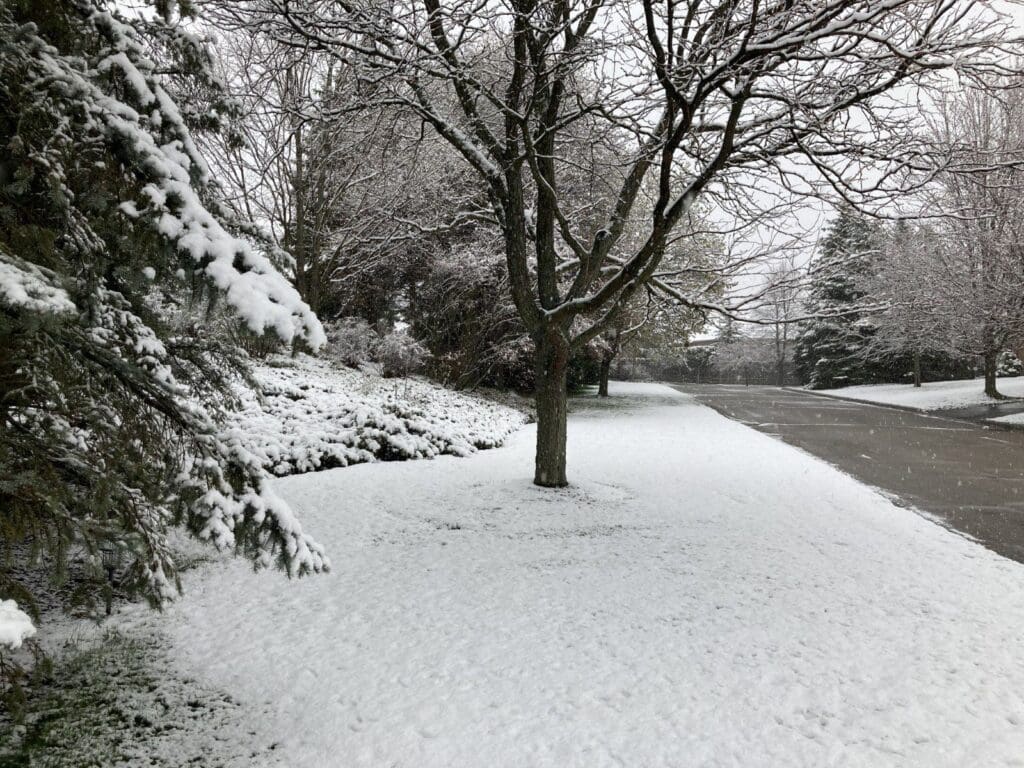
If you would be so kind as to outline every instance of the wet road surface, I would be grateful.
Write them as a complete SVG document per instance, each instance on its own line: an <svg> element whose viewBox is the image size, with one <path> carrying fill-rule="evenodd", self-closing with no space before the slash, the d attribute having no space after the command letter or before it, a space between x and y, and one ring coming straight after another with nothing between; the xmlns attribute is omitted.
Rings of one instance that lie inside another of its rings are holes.
<svg viewBox="0 0 1024 768"><path fill-rule="evenodd" d="M717 385L680 385L676 386L726 416L777 437L823 459L865 483L889 492L900 500L941 520L948 526L972 536L991 549L1007 557L1024 563L1024 431L999 429L968 422L829 398L773 387Z"/></svg>

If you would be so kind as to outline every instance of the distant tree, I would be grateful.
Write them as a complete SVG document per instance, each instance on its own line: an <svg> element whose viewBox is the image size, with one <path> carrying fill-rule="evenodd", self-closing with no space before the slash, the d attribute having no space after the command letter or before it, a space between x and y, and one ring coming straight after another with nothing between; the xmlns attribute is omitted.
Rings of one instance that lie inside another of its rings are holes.
<svg viewBox="0 0 1024 768"><path fill-rule="evenodd" d="M775 376L776 384L781 387L786 385L787 372L793 356L792 345L793 325L802 310L801 302L804 279L803 270L797 267L792 258L785 258L769 265L765 279L765 288L757 314L760 321L770 326L774 360Z"/></svg>
<svg viewBox="0 0 1024 768"><path fill-rule="evenodd" d="M933 299L952 328L959 351L981 357L986 395L999 398L996 378L1000 353L1007 348L1024 352L1024 156L1024 83L1017 77L986 88L970 87L951 94L939 102L940 109L931 126L932 138L949 153L950 161L935 180L932 207L947 214L931 241Z"/></svg>
<svg viewBox="0 0 1024 768"><path fill-rule="evenodd" d="M939 245L935 230L927 225L899 222L888 232L882 233L881 245L872 272L859 282L869 301L881 307L870 315L872 333L867 336L858 357L865 366L883 365L892 372L894 380L901 380L908 370L916 388L925 380L939 380L971 375L969 363L957 349L955 323L956 308L945 306L941 300L942 288L936 284Z"/></svg>
<svg viewBox="0 0 1024 768"><path fill-rule="evenodd" d="M794 362L801 380L811 388L820 389L874 382L884 378L879 365L866 361L864 351L874 330L868 315L864 283L871 276L882 240L877 225L851 208L843 208L829 226L817 257L811 268L809 293L805 311L811 318L799 324L794 347Z"/></svg>
<svg viewBox="0 0 1024 768"><path fill-rule="evenodd" d="M775 340L772 334L762 332L745 334L733 333L724 341L720 338L716 345L715 364L720 374L738 382L749 384L753 381L757 382L770 381L775 376L777 367Z"/></svg>

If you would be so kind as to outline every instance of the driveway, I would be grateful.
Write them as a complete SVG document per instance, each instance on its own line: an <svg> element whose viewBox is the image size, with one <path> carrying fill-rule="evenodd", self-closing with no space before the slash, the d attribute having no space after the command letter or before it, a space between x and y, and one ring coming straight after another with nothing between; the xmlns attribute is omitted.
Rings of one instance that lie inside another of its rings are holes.
<svg viewBox="0 0 1024 768"><path fill-rule="evenodd" d="M1003 430L959 420L834 399L773 387L717 385L678 385L681 389L728 417L776 437L825 460L849 474L942 521L946 525L975 538L994 551L1024 563L1024 431Z"/></svg>

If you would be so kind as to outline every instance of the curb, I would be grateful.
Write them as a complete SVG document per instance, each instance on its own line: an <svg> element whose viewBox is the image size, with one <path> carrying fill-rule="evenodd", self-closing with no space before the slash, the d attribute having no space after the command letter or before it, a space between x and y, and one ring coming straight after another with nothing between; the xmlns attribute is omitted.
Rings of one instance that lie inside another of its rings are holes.
<svg viewBox="0 0 1024 768"><path fill-rule="evenodd" d="M848 397L803 388L791 387L783 387L782 389L793 392L812 395L818 397L863 405L885 408L889 409L934 416L941 415L941 411L927 409L911 406L876 402L867 400ZM958 419L952 419L950 420L961 421Z"/></svg>
<svg viewBox="0 0 1024 768"><path fill-rule="evenodd" d="M793 392L800 392L833 400L841 400L845 402L855 402L863 406L872 406L876 408L886 408L892 411L902 411L909 414L919 414L923 416L930 416L935 419L941 419L958 422L962 424L979 424L984 427L999 429L1008 429L1019 430L1024 429L1024 424L1012 424L991 419L960 419L944 414L943 411L956 411L955 407L948 409L933 409L915 408L911 406L902 406L889 402L873 402L869 400L861 400L854 397L845 397L840 394L829 394L811 389L805 389L797 387L782 387L782 389ZM999 402L1012 402L1017 401L1024 402L1024 397L1009 397Z"/></svg>

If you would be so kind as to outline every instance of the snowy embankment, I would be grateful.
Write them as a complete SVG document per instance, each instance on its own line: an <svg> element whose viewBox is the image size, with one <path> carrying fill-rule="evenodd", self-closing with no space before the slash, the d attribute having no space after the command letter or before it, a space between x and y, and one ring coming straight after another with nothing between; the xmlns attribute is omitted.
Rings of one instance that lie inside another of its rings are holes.
<svg viewBox="0 0 1024 768"><path fill-rule="evenodd" d="M478 450L498 446L527 420L523 412L417 379L390 379L336 366L302 355L256 367L254 373L263 393L262 402L251 392L243 393L244 408L233 415L230 435L261 460L267 470L279 476L382 460L430 458L446 454L466 457Z"/></svg>
<svg viewBox="0 0 1024 768"><path fill-rule="evenodd" d="M520 430L503 448L462 459L368 465L286 478L275 484L332 555L333 572L292 582L239 561L219 561L186 582L185 597L160 616L140 615L167 628L182 673L226 691L245 707L252 736L237 744L238 765L466 767L741 766L1018 766L1024 753L1024 568L887 500L819 460L734 422L664 386L613 384L610 403L590 401L570 418L570 488L550 491L530 485L534 429Z"/></svg>
<svg viewBox="0 0 1024 768"><path fill-rule="evenodd" d="M894 405L924 410L939 410L989 404L995 402L984 394L984 379L980 379L924 383L921 387L917 388L907 384L861 385L829 390L818 390L820 394L886 405ZM1000 393L1008 397L1024 397L1024 377L999 378L997 387Z"/></svg>

